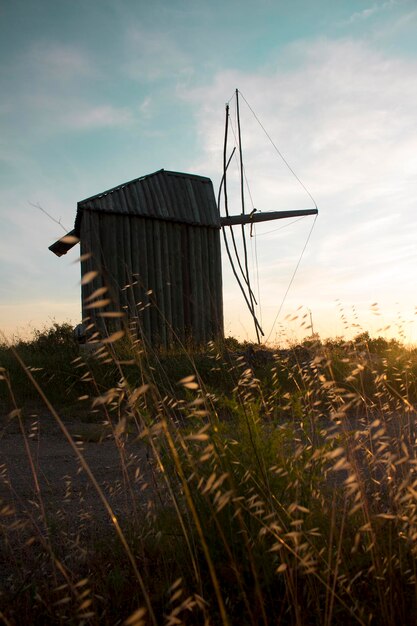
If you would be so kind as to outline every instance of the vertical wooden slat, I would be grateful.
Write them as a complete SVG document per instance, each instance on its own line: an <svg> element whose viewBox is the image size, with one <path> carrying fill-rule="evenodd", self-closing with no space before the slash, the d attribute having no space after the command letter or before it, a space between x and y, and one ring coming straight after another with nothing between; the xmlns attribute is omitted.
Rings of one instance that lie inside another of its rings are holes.
<svg viewBox="0 0 417 626"><path fill-rule="evenodd" d="M169 242L172 235L172 224L164 221L160 221L161 243L161 259L162 283L164 298L164 314L162 318L166 331L166 345L169 346L172 342L173 321L172 314L172 283L171 281L172 269L171 265L174 260L171 258Z"/></svg>
<svg viewBox="0 0 417 626"><path fill-rule="evenodd" d="M139 317L139 313L137 303L141 298L141 293L139 279L137 275L139 270L138 236L136 226L137 218L130 216L130 231L129 233L130 239L131 266L130 270L132 278L132 283L130 288L131 292L131 298L133 301L133 305L129 299L132 319L135 323L137 328L137 335L140 335L140 331L141 321Z"/></svg>
<svg viewBox="0 0 417 626"><path fill-rule="evenodd" d="M155 306L156 290L155 268L154 251L154 236L153 225L154 221L150 219L145 219L145 233L147 245L147 258L148 276L147 291L152 290L152 294L147 296L150 307L148 307L150 318L150 337L151 343L156 344L158 332L158 313Z"/></svg>
<svg viewBox="0 0 417 626"><path fill-rule="evenodd" d="M138 199L137 211L138 215L148 216L150 212L149 206L149 202L147 197L145 194L144 187L141 181L136 187L136 191Z"/></svg>
<svg viewBox="0 0 417 626"><path fill-rule="evenodd" d="M152 335L151 314L151 309L148 305L150 301L146 292L150 289L150 274L151 270L149 266L149 248L151 244L149 237L149 220L146 218L140 218L138 225L139 230L140 252L140 260L141 266L139 272L142 282L143 290L143 304L145 307L142 315L144 331L147 339L150 343Z"/></svg>
<svg viewBox="0 0 417 626"><path fill-rule="evenodd" d="M149 224L152 228L153 257L152 258L152 288L153 294L152 298L154 314L153 319L154 323L153 334L153 340L155 345L164 345L161 320L161 313L164 309L164 305L162 297L161 255L161 241L159 229L159 224L158 220L151 220Z"/></svg>
<svg viewBox="0 0 417 626"><path fill-rule="evenodd" d="M177 176L170 176L170 180L169 184L172 189L173 195L173 201L172 205L178 218L185 223L192 223L192 212L191 207L187 193L186 183L183 177Z"/></svg>
<svg viewBox="0 0 417 626"><path fill-rule="evenodd" d="M94 211L85 211L86 215L88 213L90 236L90 242L92 254L92 268L100 273L99 274L92 285L93 289L106 286L103 269L103 255L101 238L100 233L100 216L98 212ZM100 333L103 334L106 326L105 319L98 315L99 311L92 309L96 326ZM107 294L103 294L103 297L107 297Z"/></svg>
<svg viewBox="0 0 417 626"><path fill-rule="evenodd" d="M137 325L137 335L144 338L145 332L144 324L145 310L145 292L143 274L144 263L146 263L146 249L144 252L141 240L141 230L140 226L143 219L139 217L140 213L144 211L141 205L141 200L138 191L139 183L128 185L129 189L126 193L131 214L130 221L130 238L132 266L132 275L133 283L132 287L133 307L133 316Z"/></svg>
<svg viewBox="0 0 417 626"><path fill-rule="evenodd" d="M168 218L173 217L169 213L163 187L163 178L160 178L160 175L156 174L158 175L153 176L149 181L155 205L158 207L158 215L162 218Z"/></svg>
<svg viewBox="0 0 417 626"><path fill-rule="evenodd" d="M199 343L206 343L207 318L208 310L209 308L207 298L208 297L204 263L204 251L203 242L205 235L205 229L197 226L195 228L198 245L197 252L198 273L199 301L200 336L198 342Z"/></svg>
<svg viewBox="0 0 417 626"><path fill-rule="evenodd" d="M92 258L93 269L94 269L100 272L100 277L102 283L103 281L102 271L103 261L103 254L101 238L100 231L100 215L95 211L87 211L84 213L88 213L88 217L90 226L90 235Z"/></svg>
<svg viewBox="0 0 417 626"><path fill-rule="evenodd" d="M115 266L114 269L114 274L117 279L119 297L121 308L124 313L128 314L129 304L126 290L123 289L126 283L126 273L127 258L126 253L125 230L124 226L126 217L117 215L113 217L114 230L116 242L116 256L113 262Z"/></svg>
<svg viewBox="0 0 417 626"><path fill-rule="evenodd" d="M95 309L88 309L86 299L98 288L104 285L100 261L100 245L99 247L100 238L97 232L99 216L96 212L85 210L82 217L80 238L81 244L81 255L90 254L89 258L81 262L81 275L84 276L87 272L94 271L100 272L94 279L81 287L82 309L82 313L83 319L89 318L89 323L95 324L96 329L101 332L105 331L103 319L97 315L98 311Z"/></svg>
<svg viewBox="0 0 417 626"><path fill-rule="evenodd" d="M188 266L188 280L189 280L187 297L188 295L189 313L189 326L188 330L189 334L189 339L191 339L196 331L195 313L196 309L195 301L195 277L196 273L195 258L195 244L192 231L192 226L186 226L187 238L187 257L186 261Z"/></svg>
<svg viewBox="0 0 417 626"><path fill-rule="evenodd" d="M199 209L197 201L194 192L193 184L189 178L185 181L185 188L187 192L183 194L188 198L189 203L189 207L188 209L190 214L189 218L194 224L198 224L200 222Z"/></svg>
<svg viewBox="0 0 417 626"><path fill-rule="evenodd" d="M146 294L148 282L147 257L146 244L146 236L144 222L147 220L132 215L131 222L131 243L132 265L132 272L135 283L133 289L135 304L135 317L137 315L140 332L147 340L150 340L150 315L149 308L144 308L149 298Z"/></svg>
<svg viewBox="0 0 417 626"><path fill-rule="evenodd" d="M184 331L184 310L183 287L183 277L181 241L181 226L177 224L172 224L171 231L171 240L170 255L172 259L172 270L171 274L172 290L172 312L174 328L179 340L184 342L185 338Z"/></svg>
<svg viewBox="0 0 417 626"><path fill-rule="evenodd" d="M153 223L154 259L154 269L155 297L157 312L157 342L161 345L165 347L167 343L166 336L165 309L165 303L163 283L163 276L161 250L161 232L159 220L154 220Z"/></svg>
<svg viewBox="0 0 417 626"><path fill-rule="evenodd" d="M191 330L191 314L192 312L191 297L190 262L189 257L189 235L188 237L189 226L182 224L180 226L181 265L182 283L182 292L181 296L182 300L182 311L184 323L184 341L188 340Z"/></svg>
<svg viewBox="0 0 417 626"><path fill-rule="evenodd" d="M196 227L190 226L188 227L189 241L189 255L190 277L190 290L191 312L191 329L192 335L191 339L198 343L200 342L201 338L200 292L201 284L200 286L201 263L199 269L199 258L197 236L198 235Z"/></svg>
<svg viewBox="0 0 417 626"><path fill-rule="evenodd" d="M114 310L118 311L122 311L122 302L120 294L119 264L117 242L117 232L116 234L118 216L111 214L102 214L100 217L100 228L101 238L103 242L103 248L106 252L103 264L103 268L105 273L105 281L108 287ZM118 322L107 326L119 327Z"/></svg>
<svg viewBox="0 0 417 626"><path fill-rule="evenodd" d="M203 342L204 332L204 319L203 304L202 300L203 296L202 273L201 256L200 228L193 226L192 229L194 245L195 278L194 283L193 290L195 305L195 312L194 316L195 330L193 338L195 343L200 344Z"/></svg>
<svg viewBox="0 0 417 626"><path fill-rule="evenodd" d="M168 278L166 279L169 298L169 307L170 311L169 315L170 323L169 335L168 339L170 344L175 341L175 337L177 333L178 320L177 319L177 304L178 298L176 290L176 273L178 261L175 254L175 244L176 232L174 223L166 223L165 234L166 232L166 248L167 264Z"/></svg>
<svg viewBox="0 0 417 626"><path fill-rule="evenodd" d="M143 195L145 199L147 210L146 214L150 216L159 217L158 205L155 201L149 180L145 179L141 182L141 190L143 191Z"/></svg>
<svg viewBox="0 0 417 626"><path fill-rule="evenodd" d="M122 217L123 229L123 248L120 253L123 260L124 270L124 279L122 287L125 291L126 300L128 308L128 312L129 318L133 318L136 314L135 307L135 301L133 287L132 283L134 282L132 271L132 258L131 235L131 228L132 218L128 215Z"/></svg>

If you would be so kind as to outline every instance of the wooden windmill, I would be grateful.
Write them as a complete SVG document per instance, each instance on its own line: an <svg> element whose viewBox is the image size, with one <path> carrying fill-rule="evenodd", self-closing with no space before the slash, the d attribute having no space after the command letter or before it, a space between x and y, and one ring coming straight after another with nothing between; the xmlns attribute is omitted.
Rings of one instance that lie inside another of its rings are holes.
<svg viewBox="0 0 417 626"><path fill-rule="evenodd" d="M211 180L203 176L162 170L133 180L78 202L74 229L49 247L58 256L65 254L79 241L81 248L81 289L83 321L102 334L122 328L128 322L132 322L139 336L151 345L167 347L178 342L200 344L223 336L223 312L220 231L240 224L245 244L245 225L291 217L317 214L317 208L294 211L257 212L245 213L243 187L243 165L239 116L238 114L242 215L229 216L227 197L227 170L230 159L226 160L228 107L227 106L223 175L217 204ZM254 310L254 297L250 285L245 246L245 262L242 268L243 283L235 270L225 236L227 251L255 324L258 341L262 332ZM220 217L220 199L223 192L226 216ZM236 90L237 106L239 102Z"/></svg>

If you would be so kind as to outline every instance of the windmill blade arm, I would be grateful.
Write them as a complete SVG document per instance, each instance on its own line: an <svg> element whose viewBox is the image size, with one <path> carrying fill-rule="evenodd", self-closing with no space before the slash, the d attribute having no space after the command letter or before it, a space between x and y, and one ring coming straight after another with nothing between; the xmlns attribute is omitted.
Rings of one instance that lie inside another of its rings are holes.
<svg viewBox="0 0 417 626"><path fill-rule="evenodd" d="M220 218L221 226L229 226L246 224L296 217L300 217L318 214L318 209L314 208L314 209L291 210L285 211L263 212L222 217Z"/></svg>
<svg viewBox="0 0 417 626"><path fill-rule="evenodd" d="M80 241L79 236L77 236L75 228L64 236L52 244L49 248L53 253L59 257L65 255L74 245Z"/></svg>

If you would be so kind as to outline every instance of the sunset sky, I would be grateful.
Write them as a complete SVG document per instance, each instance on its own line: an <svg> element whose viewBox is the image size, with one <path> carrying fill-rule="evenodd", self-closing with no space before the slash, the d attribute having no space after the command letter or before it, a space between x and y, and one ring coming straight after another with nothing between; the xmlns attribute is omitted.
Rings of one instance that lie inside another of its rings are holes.
<svg viewBox="0 0 417 626"><path fill-rule="evenodd" d="M8 335L55 321L80 322L78 247L58 260L47 247L73 225L77 201L124 182L162 168L210 176L217 191L222 171L224 106L238 87L283 155L317 202L319 214L298 270L279 315L279 309L315 218L264 223L256 228L256 236L249 241L249 255L264 331L271 342L311 332L299 323L313 318L314 330L326 337L367 330L395 335L402 331L404 340L417 343L416 309L417 255L417 6L414 0L361 1L203 0L52 0L0 0L0 205L1 221L0 270L0 328ZM242 100L242 129L245 167L254 206L261 211L312 207L311 199L283 163L248 108ZM245 339L254 338L251 321L223 253L225 332ZM240 213L237 195L230 212Z"/></svg>

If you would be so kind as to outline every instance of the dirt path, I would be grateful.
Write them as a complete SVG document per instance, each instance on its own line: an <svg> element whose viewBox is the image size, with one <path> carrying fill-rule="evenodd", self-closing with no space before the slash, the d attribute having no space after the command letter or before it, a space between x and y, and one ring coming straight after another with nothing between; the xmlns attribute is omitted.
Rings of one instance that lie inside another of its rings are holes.
<svg viewBox="0 0 417 626"><path fill-rule="evenodd" d="M39 518L40 504L34 474L38 483L42 502L48 514L75 531L87 523L108 524L109 517L95 489L68 442L50 415L40 413L25 417L24 423L29 455L17 419L10 420L4 416L0 418L0 510L6 505L12 505L17 514ZM121 516L127 514L136 508L143 508L156 495L151 487L152 473L145 444L135 441L121 441L118 446L113 438L109 438L102 426L69 419L65 422L115 513Z"/></svg>

